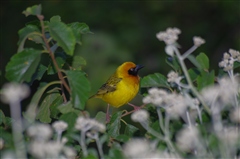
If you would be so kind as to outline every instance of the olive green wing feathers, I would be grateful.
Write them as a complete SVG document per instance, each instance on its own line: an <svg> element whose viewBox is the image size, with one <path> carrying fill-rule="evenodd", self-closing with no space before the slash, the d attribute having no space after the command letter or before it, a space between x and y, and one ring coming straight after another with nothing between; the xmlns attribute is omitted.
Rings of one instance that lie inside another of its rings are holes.
<svg viewBox="0 0 240 159"><path fill-rule="evenodd" d="M110 92L114 92L116 89L117 85L122 79L123 78L118 78L115 74L113 75L108 79L106 83L101 86L96 94L89 98L95 97L99 97L105 94Z"/></svg>

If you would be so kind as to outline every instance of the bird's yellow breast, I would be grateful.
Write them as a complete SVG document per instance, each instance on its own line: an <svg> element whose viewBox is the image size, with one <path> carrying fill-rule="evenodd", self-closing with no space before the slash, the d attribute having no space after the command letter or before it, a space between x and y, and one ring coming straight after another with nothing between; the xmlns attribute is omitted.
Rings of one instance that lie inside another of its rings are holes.
<svg viewBox="0 0 240 159"><path fill-rule="evenodd" d="M118 83L115 91L107 93L102 96L102 100L103 100L108 103L112 106L117 107L119 107L127 103L133 99L137 94L139 90L139 78L138 76L134 77L130 76L125 78L124 78Z"/></svg>

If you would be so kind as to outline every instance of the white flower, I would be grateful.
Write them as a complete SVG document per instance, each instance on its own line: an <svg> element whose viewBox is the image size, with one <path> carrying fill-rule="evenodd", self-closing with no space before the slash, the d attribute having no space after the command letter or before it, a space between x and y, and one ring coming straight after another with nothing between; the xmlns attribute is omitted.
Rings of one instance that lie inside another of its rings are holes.
<svg viewBox="0 0 240 159"><path fill-rule="evenodd" d="M229 49L229 52L234 59L238 58L240 56L240 52L236 50L232 49Z"/></svg>
<svg viewBox="0 0 240 159"><path fill-rule="evenodd" d="M6 84L2 87L1 100L5 103L14 103L19 102L23 99L24 99L29 96L30 91L29 87L25 84L12 83L8 83Z"/></svg>
<svg viewBox="0 0 240 159"><path fill-rule="evenodd" d="M40 158L41 159L41 158L45 158L46 154L45 153L45 143L43 142L34 141L32 142L31 142L28 148L29 149L29 153L34 157L36 158Z"/></svg>
<svg viewBox="0 0 240 159"><path fill-rule="evenodd" d="M185 98L180 94L179 94L174 93L170 94L164 98L165 104L164 109L165 107L166 111L170 116L170 118L175 119L176 119L183 114L186 110L188 106L188 103L187 103Z"/></svg>
<svg viewBox="0 0 240 159"><path fill-rule="evenodd" d="M178 35L182 32L177 28L167 28L167 30L162 32L157 33L156 36L160 41L164 41L167 45L170 45L176 43L177 39L178 41Z"/></svg>
<svg viewBox="0 0 240 159"><path fill-rule="evenodd" d="M60 132L60 133L66 130L68 126L68 124L66 122L62 121L55 121L52 125L52 126L56 132Z"/></svg>
<svg viewBox="0 0 240 159"><path fill-rule="evenodd" d="M77 155L76 151L72 148L67 146L64 146L63 151L67 158L70 159L75 159L76 155Z"/></svg>
<svg viewBox="0 0 240 159"><path fill-rule="evenodd" d="M230 78L225 77L218 80L218 84L204 88L201 92L202 95L204 100L205 100L207 104L211 105L216 100L222 103L222 105L223 105L235 102L234 101L234 96L238 94L239 82L238 83L236 78L235 77L232 81Z"/></svg>
<svg viewBox="0 0 240 159"><path fill-rule="evenodd" d="M158 106L162 105L163 101L163 99L167 93L166 91L161 89L156 88L152 88L148 90L149 95L147 95L147 96L143 98L143 103L147 104L150 103L154 104L154 105Z"/></svg>
<svg viewBox="0 0 240 159"><path fill-rule="evenodd" d="M167 110L166 111L170 117L170 118L175 119L182 115L186 110L188 106L187 100L181 94L171 93L167 93L165 90L156 88L151 88L148 92L150 93L145 97L143 99L143 103L148 104L146 103L151 103L156 106L158 107L162 107Z"/></svg>
<svg viewBox="0 0 240 159"><path fill-rule="evenodd" d="M133 139L129 141L123 146L123 152L126 157L134 159L135 158L146 158L146 156L154 150L152 148L149 141L142 139Z"/></svg>
<svg viewBox="0 0 240 159"><path fill-rule="evenodd" d="M198 47L206 42L205 41L205 40L200 37L195 36L193 37L194 45Z"/></svg>
<svg viewBox="0 0 240 159"><path fill-rule="evenodd" d="M224 127L221 133L220 131L217 135L218 137L222 142L223 143L229 145L229 147L231 147L238 143L240 136L239 132L239 128L237 127Z"/></svg>
<svg viewBox="0 0 240 159"><path fill-rule="evenodd" d="M168 77L167 81L170 83L175 83L179 85L182 78L182 77L179 76L177 72L171 71L170 71L167 76Z"/></svg>
<svg viewBox="0 0 240 159"><path fill-rule="evenodd" d="M236 50L230 49L229 48L229 53L225 52L223 56L223 60L219 62L219 67L222 67L224 71L229 71L233 69L234 63L235 62L237 61L240 62L240 52Z"/></svg>
<svg viewBox="0 0 240 159"><path fill-rule="evenodd" d="M100 132L105 132L106 128L106 126L99 122L93 119L86 118L82 117L78 117L76 122L75 124L75 128L78 130L87 131L91 129L92 130L94 130Z"/></svg>
<svg viewBox="0 0 240 159"><path fill-rule="evenodd" d="M232 111L230 115L230 118L232 122L240 123L240 107L237 107L233 110Z"/></svg>
<svg viewBox="0 0 240 159"><path fill-rule="evenodd" d="M58 155L59 157L61 150L62 152L63 145L60 143L53 141L49 141L51 142L48 142L44 145L45 149L46 156L48 156L45 158L58 158Z"/></svg>
<svg viewBox="0 0 240 159"><path fill-rule="evenodd" d="M47 124L43 124L39 123L34 125L33 125L28 128L27 131L28 136L32 137L36 140L42 140L40 141L44 140L44 141L49 139L52 135L52 131L51 127Z"/></svg>
<svg viewBox="0 0 240 159"><path fill-rule="evenodd" d="M194 150L201 151L201 152L204 151L204 148L201 142L201 139L199 135L198 129L195 127L185 127L177 133L176 139L177 141L177 145L179 149L186 152L190 152Z"/></svg>
<svg viewBox="0 0 240 159"><path fill-rule="evenodd" d="M136 111L131 115L131 119L135 122L141 122L139 123L147 121L149 117L149 113L145 110L143 109L139 109L141 110Z"/></svg>

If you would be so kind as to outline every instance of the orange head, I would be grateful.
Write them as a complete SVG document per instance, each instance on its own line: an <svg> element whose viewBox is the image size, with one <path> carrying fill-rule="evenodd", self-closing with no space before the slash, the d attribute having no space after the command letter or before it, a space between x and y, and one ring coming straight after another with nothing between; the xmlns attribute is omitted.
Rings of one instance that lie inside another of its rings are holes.
<svg viewBox="0 0 240 159"><path fill-rule="evenodd" d="M144 67L141 65L137 65L132 62L126 62L124 63L118 67L116 72L118 76L118 77L122 78L132 76L138 77L138 71L142 68Z"/></svg>

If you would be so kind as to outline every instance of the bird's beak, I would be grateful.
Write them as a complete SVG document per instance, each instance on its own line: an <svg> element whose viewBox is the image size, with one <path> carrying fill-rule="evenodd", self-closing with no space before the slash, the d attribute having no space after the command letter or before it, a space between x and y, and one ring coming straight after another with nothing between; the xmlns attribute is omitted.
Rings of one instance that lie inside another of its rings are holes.
<svg viewBox="0 0 240 159"><path fill-rule="evenodd" d="M135 69L134 70L136 73L145 66L140 65L136 65Z"/></svg>

